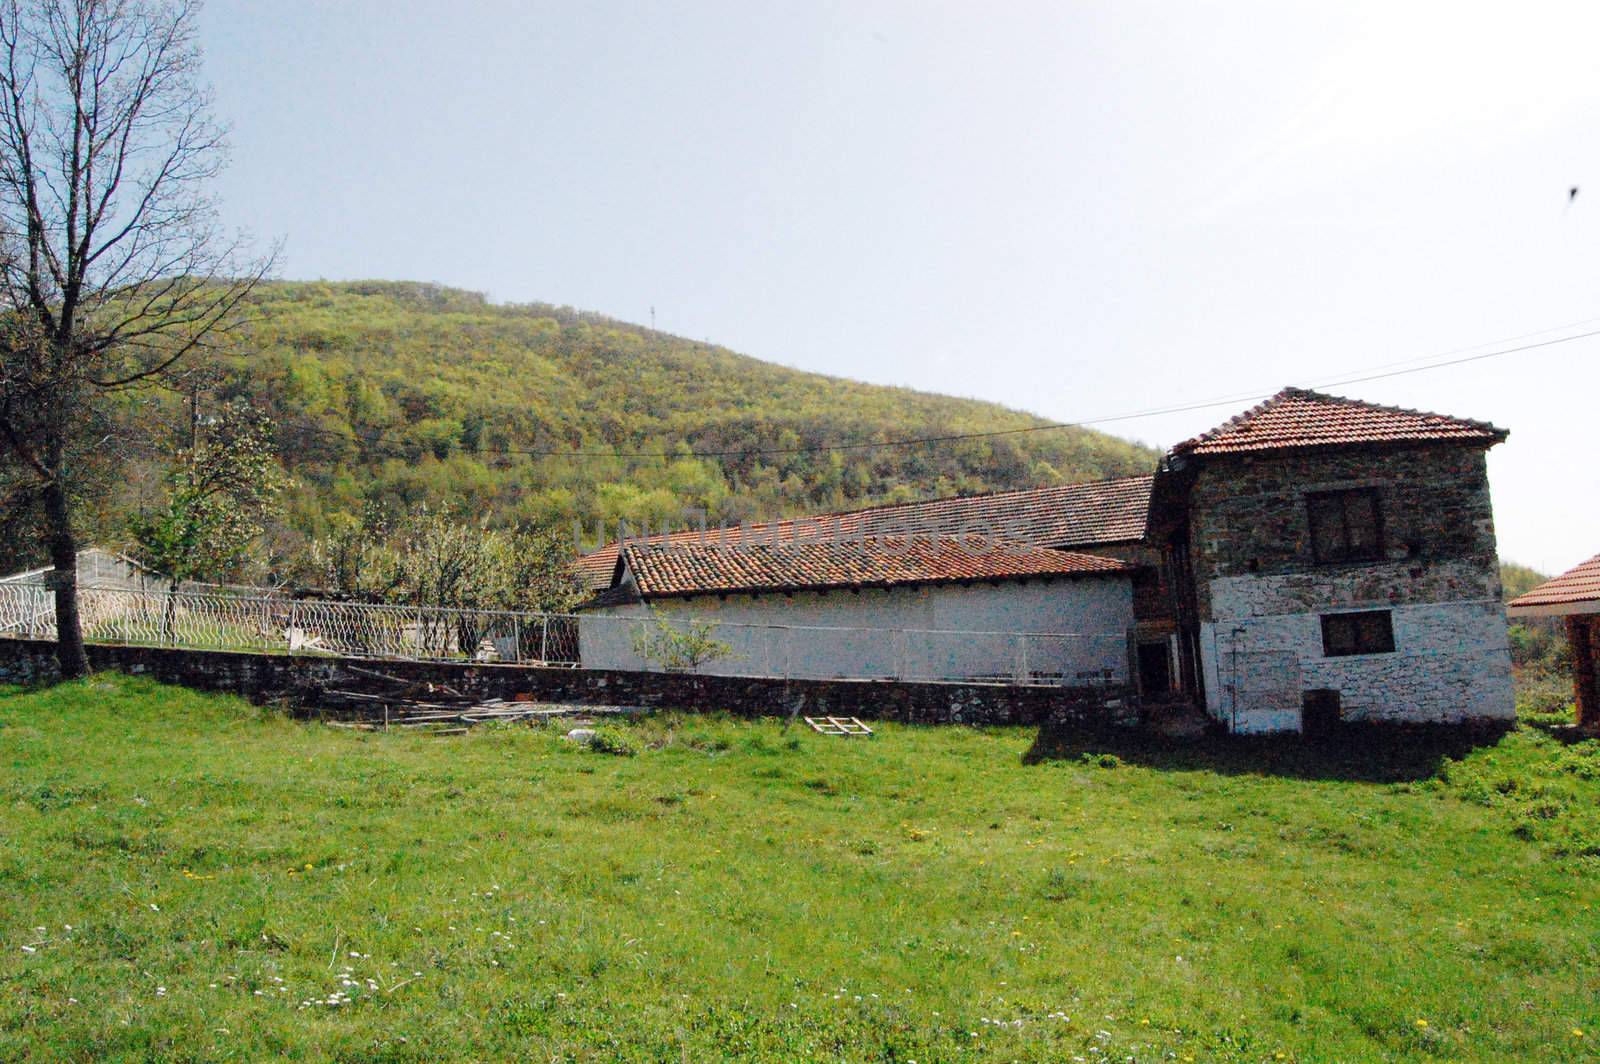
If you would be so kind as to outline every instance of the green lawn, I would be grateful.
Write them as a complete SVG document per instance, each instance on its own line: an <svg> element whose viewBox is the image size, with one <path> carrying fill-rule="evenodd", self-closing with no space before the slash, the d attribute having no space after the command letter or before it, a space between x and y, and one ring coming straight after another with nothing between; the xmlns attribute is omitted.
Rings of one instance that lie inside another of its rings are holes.
<svg viewBox="0 0 1600 1064"><path fill-rule="evenodd" d="M1416 745L1327 751L1291 743L1212 744L1173 751L1000 729L883 727L875 740L837 740L779 724L662 716L620 730L636 757L580 749L553 730L485 729L463 737L359 734L291 721L236 701L105 676L40 692L0 693L0 1059L407 1060L1314 1061L1595 1059L1600 1033L1600 742L1569 746L1530 726L1476 752Z"/></svg>

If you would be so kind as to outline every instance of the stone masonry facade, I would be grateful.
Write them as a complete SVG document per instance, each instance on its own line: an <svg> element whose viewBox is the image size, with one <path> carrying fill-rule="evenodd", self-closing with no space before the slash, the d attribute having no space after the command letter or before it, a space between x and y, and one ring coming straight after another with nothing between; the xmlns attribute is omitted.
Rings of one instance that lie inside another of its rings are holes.
<svg viewBox="0 0 1600 1064"><path fill-rule="evenodd" d="M1189 535L1208 711L1242 731L1298 730L1305 691L1337 691L1343 720L1449 722L1509 718L1513 712L1508 646L1484 448L1457 444L1399 448L1370 447L1212 459L1199 468L1189 492ZM1314 557L1308 502L1310 494L1371 488L1379 505L1381 554L1372 561L1321 563ZM1323 615L1365 610L1387 611L1392 622L1393 651L1334 656L1324 653Z"/></svg>

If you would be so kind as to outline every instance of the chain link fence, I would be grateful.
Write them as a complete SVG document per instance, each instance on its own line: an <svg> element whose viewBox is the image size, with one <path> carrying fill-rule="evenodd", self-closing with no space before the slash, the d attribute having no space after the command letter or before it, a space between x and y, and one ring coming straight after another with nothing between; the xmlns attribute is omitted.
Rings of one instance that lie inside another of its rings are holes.
<svg viewBox="0 0 1600 1064"><path fill-rule="evenodd" d="M691 629L668 614L625 616L436 608L299 599L261 589L164 590L153 587L82 585L78 591L81 623L86 641L124 645L435 662L471 661L574 668L660 670L670 667L651 652L666 630L669 641ZM1084 686L1121 684L1128 678L1126 633L1076 634L714 623L703 629L703 651L671 665L672 670L729 676L823 679L947 680ZM0 581L0 636L49 640L55 636L54 594L42 579Z"/></svg>

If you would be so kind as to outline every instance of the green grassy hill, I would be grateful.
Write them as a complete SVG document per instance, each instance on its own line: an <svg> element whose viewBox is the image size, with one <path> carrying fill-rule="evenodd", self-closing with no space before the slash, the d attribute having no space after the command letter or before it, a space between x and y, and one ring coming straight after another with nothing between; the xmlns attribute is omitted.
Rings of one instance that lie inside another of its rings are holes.
<svg viewBox="0 0 1600 1064"><path fill-rule="evenodd" d="M1178 748L1003 728L882 726L876 739L849 742L772 722L658 715L616 729L638 756L610 756L563 740L560 728L484 728L460 737L349 733L149 682L105 677L37 692L0 691L0 1060L942 1061L1336 1062L1593 1060L1600 1033L1599 741L1566 745L1533 726L1477 750L1442 742L1214 741Z"/></svg>
<svg viewBox="0 0 1600 1064"><path fill-rule="evenodd" d="M332 512L357 512L369 502L399 513L421 505L459 507L473 516L500 521L680 521L685 507L702 507L714 521L787 515L871 503L1057 483L1148 471L1156 456L1146 448L1099 433L1075 429L935 446L766 455L758 451L1027 427L1040 419L995 405L804 373L619 321L546 305L492 305L474 293L410 282L274 283L260 290L251 309L256 322L223 362L229 376L219 394L248 396L277 415L285 464L297 480L287 536L318 535ZM626 452L691 451L733 452L708 459L608 457Z"/></svg>

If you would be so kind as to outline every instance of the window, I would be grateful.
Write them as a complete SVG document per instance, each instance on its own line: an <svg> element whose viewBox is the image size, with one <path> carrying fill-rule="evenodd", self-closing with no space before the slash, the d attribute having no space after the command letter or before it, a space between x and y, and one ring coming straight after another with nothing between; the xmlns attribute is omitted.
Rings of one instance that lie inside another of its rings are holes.
<svg viewBox="0 0 1600 1064"><path fill-rule="evenodd" d="M1366 654L1392 653L1395 649L1391 611L1384 610L1325 615L1321 619L1325 656L1344 656Z"/></svg>
<svg viewBox="0 0 1600 1064"><path fill-rule="evenodd" d="M1376 489L1367 488L1308 495L1308 508L1313 554L1317 563L1333 563L1379 560L1382 556L1381 522Z"/></svg>

